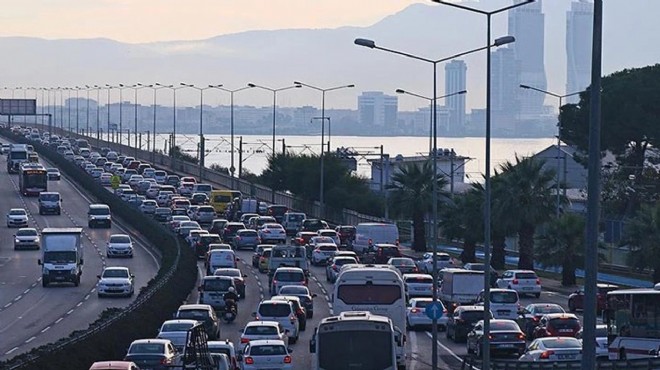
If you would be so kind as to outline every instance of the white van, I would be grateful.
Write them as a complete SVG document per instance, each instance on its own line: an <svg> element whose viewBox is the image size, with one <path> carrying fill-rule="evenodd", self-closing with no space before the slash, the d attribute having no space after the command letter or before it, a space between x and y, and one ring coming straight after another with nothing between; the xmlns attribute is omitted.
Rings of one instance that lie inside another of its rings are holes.
<svg viewBox="0 0 660 370"><path fill-rule="evenodd" d="M371 245L380 244L391 244L398 245L399 241L399 235L398 228L395 224L381 223L361 223L357 225L355 239L353 243L353 250L359 254L364 253Z"/></svg>
<svg viewBox="0 0 660 370"><path fill-rule="evenodd" d="M235 254L233 250L219 249L214 249L209 251L206 263L206 270L207 275L213 275L216 269L221 268L237 268L237 259Z"/></svg>
<svg viewBox="0 0 660 370"><path fill-rule="evenodd" d="M301 229L302 223L306 218L306 213L290 212L286 212L283 217L282 225L286 231L286 235L294 235Z"/></svg>
<svg viewBox="0 0 660 370"><path fill-rule="evenodd" d="M502 289L494 288L490 290L490 309L495 319L505 319L516 320L518 316L518 311L520 304L518 293L514 290L510 289ZM484 299L484 291L482 290L477 299L478 305L483 305Z"/></svg>

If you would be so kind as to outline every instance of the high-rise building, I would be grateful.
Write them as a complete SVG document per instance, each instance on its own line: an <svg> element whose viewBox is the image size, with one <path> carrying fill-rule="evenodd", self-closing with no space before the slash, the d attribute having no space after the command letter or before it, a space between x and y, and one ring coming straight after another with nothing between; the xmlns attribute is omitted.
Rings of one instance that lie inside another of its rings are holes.
<svg viewBox="0 0 660 370"><path fill-rule="evenodd" d="M566 16L566 42L567 72L566 93L569 94L585 90L590 85L591 57L592 43L593 5L590 1L584 0L571 2L571 10L567 11ZM566 103L575 103L579 100L579 96L567 97Z"/></svg>
<svg viewBox="0 0 660 370"><path fill-rule="evenodd" d="M398 98L395 96L386 95L382 92L374 91L364 91L358 98L358 107L360 124L366 126L388 127L392 128L396 126L397 122L398 102Z"/></svg>
<svg viewBox="0 0 660 370"><path fill-rule="evenodd" d="M542 11L542 0L538 1L510 10L508 14L508 32L516 38L515 42L508 47L514 51L514 58L520 63L520 83L532 86L544 90L548 89L544 66L544 15ZM534 118L543 113L544 95L530 89L518 89L515 95L519 96L520 111L519 119ZM516 5L526 0L515 0Z"/></svg>
<svg viewBox="0 0 660 370"><path fill-rule="evenodd" d="M492 125L493 133L499 135L515 131L516 123L520 109L518 95L520 80L520 61L515 59L514 49L503 47L492 52L491 57L491 113L493 117Z"/></svg>
<svg viewBox="0 0 660 370"><path fill-rule="evenodd" d="M445 99L445 105L449 112L449 121L448 134L455 137L464 133L466 109L465 105L466 101L466 95L464 94L450 96ZM445 66L445 94L452 94L466 89L466 75L467 67L464 61L460 60L453 60Z"/></svg>

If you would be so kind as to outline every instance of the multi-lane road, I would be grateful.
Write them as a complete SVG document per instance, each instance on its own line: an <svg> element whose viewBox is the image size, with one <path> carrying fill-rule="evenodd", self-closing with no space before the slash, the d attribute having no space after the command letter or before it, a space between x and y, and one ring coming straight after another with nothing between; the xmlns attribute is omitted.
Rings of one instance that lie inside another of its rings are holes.
<svg viewBox="0 0 660 370"><path fill-rule="evenodd" d="M20 196L17 189L18 185L17 175L9 175L3 170L0 179L0 213L2 218L10 208L24 208L30 213L29 226L40 230L47 227L82 227L84 231L83 241L84 249L84 267L80 286L69 285L41 287L41 270L36 261L41 257L41 250L13 250L13 236L17 229L5 227L4 219L0 226L0 360L5 360L40 346L68 336L72 331L86 329L107 307L126 307L133 298L98 298L95 289L98 276L106 266L127 266L135 273L136 293L158 272L159 260L157 254L137 238L134 259L105 259L105 245L110 235L116 233L130 233L140 237L135 231L123 227L115 221L111 229L88 229L87 224L87 207L93 201L63 176L61 181L49 181L49 191L59 191L63 199L61 216L40 216L36 198Z"/></svg>

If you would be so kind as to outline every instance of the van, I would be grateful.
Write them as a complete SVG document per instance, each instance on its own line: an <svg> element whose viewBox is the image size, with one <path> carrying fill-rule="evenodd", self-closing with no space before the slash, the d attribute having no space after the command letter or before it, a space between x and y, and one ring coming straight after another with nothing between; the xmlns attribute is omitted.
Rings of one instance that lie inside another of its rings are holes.
<svg viewBox="0 0 660 370"><path fill-rule="evenodd" d="M234 250L215 249L209 250L206 262L206 275L213 275L216 269L221 268L238 268L237 263L237 259Z"/></svg>
<svg viewBox="0 0 660 370"><path fill-rule="evenodd" d="M495 319L505 319L516 320L518 317L518 311L520 306L519 295L515 290L509 289L499 289L495 288L490 290L490 309ZM477 299L477 305L483 305L484 301L484 292L482 289Z"/></svg>
<svg viewBox="0 0 660 370"><path fill-rule="evenodd" d="M60 215L61 213L61 206L62 198L58 192L41 192L38 199L39 209L39 214L42 215L50 213Z"/></svg>
<svg viewBox="0 0 660 370"><path fill-rule="evenodd" d="M103 204L90 204L88 210L88 227L93 228L99 225L103 225L107 228L111 228L111 217L110 206Z"/></svg>
<svg viewBox="0 0 660 370"><path fill-rule="evenodd" d="M215 209L216 213L221 214L225 212L229 204L231 204L233 200L233 196L232 191L228 190L212 190L209 197L210 201L210 205Z"/></svg>
<svg viewBox="0 0 660 370"><path fill-rule="evenodd" d="M304 272L301 268L295 267L280 267L275 270L273 275L271 283L270 290L271 295L275 295L279 292L280 288L286 285L298 285L307 286L307 280L306 276Z"/></svg>
<svg viewBox="0 0 660 370"><path fill-rule="evenodd" d="M306 213L290 212L286 212L283 217L281 223L285 230L287 235L294 235L298 232L302 225L302 223L306 218Z"/></svg>
<svg viewBox="0 0 660 370"><path fill-rule="evenodd" d="M202 282L198 289L200 293L198 301L199 304L207 304L217 310L223 310L225 306L224 294L228 292L230 287L236 290L234 278L229 276L205 276Z"/></svg>
<svg viewBox="0 0 660 370"><path fill-rule="evenodd" d="M399 234L397 226L395 224L381 223L361 223L357 225L356 230L355 239L353 243L353 250L359 254L366 252L370 247L376 244L389 244L398 245L399 241Z"/></svg>
<svg viewBox="0 0 660 370"><path fill-rule="evenodd" d="M193 187L192 193L203 193L207 195L210 199L213 189L210 184L195 184Z"/></svg>

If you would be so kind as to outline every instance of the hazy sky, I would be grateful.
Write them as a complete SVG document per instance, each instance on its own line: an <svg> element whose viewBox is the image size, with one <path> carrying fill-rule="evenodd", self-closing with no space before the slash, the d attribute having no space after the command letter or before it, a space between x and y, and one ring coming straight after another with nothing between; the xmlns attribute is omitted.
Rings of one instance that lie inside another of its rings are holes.
<svg viewBox="0 0 660 370"><path fill-rule="evenodd" d="M27 36L51 39L64 38L90 38L103 37L125 42L135 43L155 41L202 39L223 34L261 29L302 28L333 28L346 25L365 26L376 22L385 16L392 14L413 3L430 1L416 0L22 0L18 1L4 0L9 4L4 4L0 19L0 36Z"/></svg>

